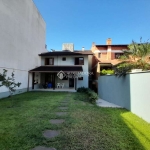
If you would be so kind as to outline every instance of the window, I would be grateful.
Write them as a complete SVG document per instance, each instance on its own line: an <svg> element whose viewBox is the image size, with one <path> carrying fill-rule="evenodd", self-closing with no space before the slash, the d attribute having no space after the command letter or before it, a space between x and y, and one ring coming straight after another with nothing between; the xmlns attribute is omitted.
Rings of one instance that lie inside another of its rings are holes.
<svg viewBox="0 0 150 150"><path fill-rule="evenodd" d="M102 57L101 56L101 53L98 53L98 58Z"/></svg>
<svg viewBox="0 0 150 150"><path fill-rule="evenodd" d="M75 60L75 65L84 65L84 58L82 57L76 57Z"/></svg>
<svg viewBox="0 0 150 150"><path fill-rule="evenodd" d="M120 57L121 55L122 57L123 53L115 53L115 59L119 59Z"/></svg>
<svg viewBox="0 0 150 150"><path fill-rule="evenodd" d="M45 65L54 65L54 58L45 58Z"/></svg>
<svg viewBox="0 0 150 150"><path fill-rule="evenodd" d="M66 57L62 57L62 61L66 61Z"/></svg>
<svg viewBox="0 0 150 150"><path fill-rule="evenodd" d="M83 80L83 77L78 77L78 80Z"/></svg>

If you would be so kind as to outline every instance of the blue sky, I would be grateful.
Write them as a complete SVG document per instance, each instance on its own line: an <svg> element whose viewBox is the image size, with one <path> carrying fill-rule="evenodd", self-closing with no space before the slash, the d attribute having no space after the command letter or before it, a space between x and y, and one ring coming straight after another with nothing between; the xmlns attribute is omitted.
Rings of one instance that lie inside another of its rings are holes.
<svg viewBox="0 0 150 150"><path fill-rule="evenodd" d="M139 42L142 36L143 41L147 41L150 37L150 0L33 0L39 10L46 23L46 43L49 49L62 50L62 43L74 43L74 48L79 51L84 46L88 51L91 47L93 41L97 44L105 44L107 38L112 38L112 44L128 44L132 42L132 40Z"/></svg>

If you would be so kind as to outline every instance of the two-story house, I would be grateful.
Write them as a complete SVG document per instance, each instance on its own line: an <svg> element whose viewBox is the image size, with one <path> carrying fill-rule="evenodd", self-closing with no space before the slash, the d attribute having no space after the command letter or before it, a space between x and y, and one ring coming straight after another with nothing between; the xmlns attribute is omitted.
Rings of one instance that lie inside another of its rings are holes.
<svg viewBox="0 0 150 150"><path fill-rule="evenodd" d="M43 53L39 54L39 57L41 57L41 66L39 66L29 71L29 74L32 74L32 89L39 88L37 85L41 85L46 83L50 83L52 89L58 89L62 88L67 89L72 89L76 90L78 88L83 86L85 87L89 87L89 77L90 79L89 73L91 70L92 64L92 59L93 53L89 50L84 50L84 48L80 51L75 51L74 49L74 45L70 43L69 44L65 43L67 44L63 44L63 46L62 51L55 51ZM37 83L38 81L38 84L34 84Z"/></svg>
<svg viewBox="0 0 150 150"><path fill-rule="evenodd" d="M112 44L112 39L110 38L108 38L105 45L97 45L94 43L92 43L91 51L93 52L92 66L92 70L94 75L93 77L93 81L95 81L95 88L94 88L96 92L97 86L97 80L99 75L100 77L100 71L104 69L111 69L116 65L121 62L118 58L123 54L123 50L128 49L128 45L126 44Z"/></svg>

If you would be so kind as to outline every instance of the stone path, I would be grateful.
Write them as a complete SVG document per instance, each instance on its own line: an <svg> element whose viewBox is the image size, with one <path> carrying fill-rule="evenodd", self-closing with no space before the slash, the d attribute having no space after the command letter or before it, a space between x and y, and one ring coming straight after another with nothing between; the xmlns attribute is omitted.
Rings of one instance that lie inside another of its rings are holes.
<svg viewBox="0 0 150 150"><path fill-rule="evenodd" d="M102 99L98 99L96 103L97 105L98 106L103 107L107 107L118 108L122 108L122 107L112 103L106 101Z"/></svg>
<svg viewBox="0 0 150 150"><path fill-rule="evenodd" d="M56 115L59 116L64 116L68 113L66 112L56 112Z"/></svg>
<svg viewBox="0 0 150 150"><path fill-rule="evenodd" d="M64 122L66 120L62 119L51 119L50 122L52 124L60 124Z"/></svg>
<svg viewBox="0 0 150 150"><path fill-rule="evenodd" d="M44 130L43 136L46 138L53 138L59 135L60 133L60 131L54 130L46 130L45 132Z"/></svg>
<svg viewBox="0 0 150 150"><path fill-rule="evenodd" d="M46 138L48 138L48 139L57 137L61 132L62 131L56 130L46 130L43 132L43 136ZM61 110L63 110L63 112L57 112L56 113L57 116L63 116L67 115L67 112L64 112L65 111L69 108L65 105L68 105L68 101L70 100L65 99L67 100L62 101L60 106L58 108ZM66 121L63 119L51 119L50 122L52 124L60 124ZM54 148L49 148L42 146L38 146L33 149L31 150L57 150ZM72 95L68 94L67 97Z"/></svg>
<svg viewBox="0 0 150 150"><path fill-rule="evenodd" d="M67 110L69 108L67 107L59 107L59 109L63 110Z"/></svg>

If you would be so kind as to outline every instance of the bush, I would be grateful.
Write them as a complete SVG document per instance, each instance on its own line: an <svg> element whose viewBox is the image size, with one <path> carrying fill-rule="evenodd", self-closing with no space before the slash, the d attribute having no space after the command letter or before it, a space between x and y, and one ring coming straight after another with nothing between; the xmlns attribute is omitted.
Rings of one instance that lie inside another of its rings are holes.
<svg viewBox="0 0 150 150"><path fill-rule="evenodd" d="M81 92L86 93L89 91L87 90L91 90L89 88L81 87L77 89L77 92Z"/></svg>
<svg viewBox="0 0 150 150"><path fill-rule="evenodd" d="M109 70L111 69L107 70L103 69L101 72L102 75L107 75L108 74L113 75L114 74L114 70Z"/></svg>
<svg viewBox="0 0 150 150"><path fill-rule="evenodd" d="M98 98L97 92L96 94L94 91L90 90L88 93L89 97L89 101L92 103L96 103L96 101Z"/></svg>
<svg viewBox="0 0 150 150"><path fill-rule="evenodd" d="M86 93L88 96L90 102L92 103L96 103L96 101L98 98L97 92L96 94L93 90L92 90L88 88L82 87L81 87L77 89L77 92Z"/></svg>

